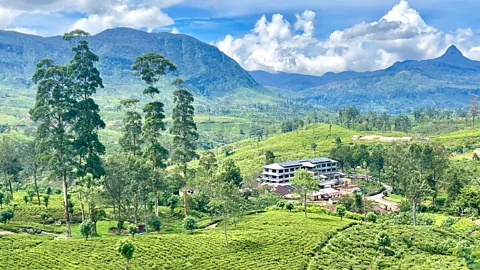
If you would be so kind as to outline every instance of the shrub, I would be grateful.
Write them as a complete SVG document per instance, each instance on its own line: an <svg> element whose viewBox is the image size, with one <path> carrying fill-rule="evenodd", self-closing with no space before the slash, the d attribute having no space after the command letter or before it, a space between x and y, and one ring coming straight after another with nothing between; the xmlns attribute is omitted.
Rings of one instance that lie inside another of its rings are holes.
<svg viewBox="0 0 480 270"><path fill-rule="evenodd" d="M398 202L398 207L401 213L402 212L410 212L412 210L412 206L408 200L402 200L399 204Z"/></svg>
<svg viewBox="0 0 480 270"><path fill-rule="evenodd" d="M133 236L132 237L132 239L137 232L138 234L138 229L136 225L134 224L130 224L127 229L128 229L128 233Z"/></svg>
<svg viewBox="0 0 480 270"><path fill-rule="evenodd" d="M457 220L457 219L453 217L450 216L448 217L442 221L440 227L443 228L449 228L458 221Z"/></svg>
<svg viewBox="0 0 480 270"><path fill-rule="evenodd" d="M49 220L48 219L48 214L44 212L45 213L41 213L40 216L42 220L42 224L45 225L45 221Z"/></svg>
<svg viewBox="0 0 480 270"><path fill-rule="evenodd" d="M79 230L82 236L84 236L86 240L87 240L90 235L90 238L92 234L93 222L89 221L85 221L81 223L79 227Z"/></svg>
<svg viewBox="0 0 480 270"><path fill-rule="evenodd" d="M46 208L48 208L49 202L49 197L50 199L49 195L45 195L43 198L44 204Z"/></svg>
<svg viewBox="0 0 480 270"><path fill-rule="evenodd" d="M377 217L378 216L374 213L371 213L367 214L367 221L374 223L376 223Z"/></svg>
<svg viewBox="0 0 480 270"><path fill-rule="evenodd" d="M346 212L345 217L351 219L359 221L362 221L363 219L363 215L351 212Z"/></svg>
<svg viewBox="0 0 480 270"><path fill-rule="evenodd" d="M36 194L34 190L32 189L28 189L27 194L29 198L30 202L32 202L33 198Z"/></svg>
<svg viewBox="0 0 480 270"><path fill-rule="evenodd" d="M45 194L50 195L52 194L52 190L50 186L47 186L45 190Z"/></svg>
<svg viewBox="0 0 480 270"><path fill-rule="evenodd" d="M0 211L0 222L8 223L12 218L13 220L14 215L14 211L11 209L6 209L2 211Z"/></svg>
<svg viewBox="0 0 480 270"><path fill-rule="evenodd" d="M54 193L58 195L62 193L62 190L60 189L55 189Z"/></svg>
<svg viewBox="0 0 480 270"><path fill-rule="evenodd" d="M195 218L190 216L188 216L184 218L183 223L183 227L185 230L189 230L191 232L195 229L197 228L197 222Z"/></svg>
<svg viewBox="0 0 480 270"><path fill-rule="evenodd" d="M161 221L159 217L154 214L153 214L149 216L148 221L148 225L154 229L156 231L160 231L161 227Z"/></svg>
<svg viewBox="0 0 480 270"><path fill-rule="evenodd" d="M379 247L383 247L383 251L385 252L386 247L391 245L391 241L390 236L388 233L384 232L380 232L377 236L377 244Z"/></svg>
<svg viewBox="0 0 480 270"><path fill-rule="evenodd" d="M335 211L338 216L340 216L340 219L343 220L343 216L344 217L346 213L346 209L345 206L341 205L339 205L337 206Z"/></svg>
<svg viewBox="0 0 480 270"><path fill-rule="evenodd" d="M292 202L288 202L285 204L285 208L290 211L294 209L294 204Z"/></svg>
<svg viewBox="0 0 480 270"><path fill-rule="evenodd" d="M285 205L285 202L283 201L278 201L276 204L277 207L281 209L283 209Z"/></svg>
<svg viewBox="0 0 480 270"><path fill-rule="evenodd" d="M417 215L417 225L433 225L434 221L432 218L432 217L424 215Z"/></svg>

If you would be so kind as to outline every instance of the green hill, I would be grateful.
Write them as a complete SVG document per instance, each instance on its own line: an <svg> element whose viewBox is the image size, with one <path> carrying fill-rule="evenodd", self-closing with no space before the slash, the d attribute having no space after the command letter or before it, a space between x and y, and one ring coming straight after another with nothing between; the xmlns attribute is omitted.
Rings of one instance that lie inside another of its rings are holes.
<svg viewBox="0 0 480 270"><path fill-rule="evenodd" d="M343 142L347 143L352 142L353 135L365 135L394 136L400 137L406 135L399 132L387 133L383 132L363 132L351 130L336 125L332 125L331 133L329 124L314 123L306 126L302 129L286 133L273 135L267 138L257 141L257 139L250 139L241 141L231 144L234 149L233 153L227 157L223 154L219 155L219 159L233 159L242 170L245 175L250 175L259 172L264 164L264 152L268 150L273 152L276 157L275 161L285 161L306 158L310 158L314 156L327 156L335 145L335 138L340 137ZM317 146L315 154L311 146L314 141Z"/></svg>
<svg viewBox="0 0 480 270"><path fill-rule="evenodd" d="M152 33L126 28L118 28L105 31L87 38L92 50L100 57L99 68L107 89L111 91L118 90L131 92L141 81L133 76L131 69L134 59L141 54L148 52L157 52L165 55L178 67L178 71L175 75L184 78L186 88L201 96L212 98L225 96L241 89L253 89L260 93L269 93L262 87L244 70L238 64L215 47L200 41L188 35L164 33ZM69 44L59 36L51 37L43 37L30 35L9 31L0 31L0 82L0 86L16 88L28 88L31 84L31 78L37 62L44 58L50 58L59 63L67 63L72 55Z"/></svg>

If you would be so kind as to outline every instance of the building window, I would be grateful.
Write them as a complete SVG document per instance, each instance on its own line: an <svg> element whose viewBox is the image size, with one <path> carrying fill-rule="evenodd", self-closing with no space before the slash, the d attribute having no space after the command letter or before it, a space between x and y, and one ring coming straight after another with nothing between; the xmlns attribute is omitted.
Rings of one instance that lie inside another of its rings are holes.
<svg viewBox="0 0 480 270"><path fill-rule="evenodd" d="M322 164L322 167L326 167L326 164Z"/></svg>

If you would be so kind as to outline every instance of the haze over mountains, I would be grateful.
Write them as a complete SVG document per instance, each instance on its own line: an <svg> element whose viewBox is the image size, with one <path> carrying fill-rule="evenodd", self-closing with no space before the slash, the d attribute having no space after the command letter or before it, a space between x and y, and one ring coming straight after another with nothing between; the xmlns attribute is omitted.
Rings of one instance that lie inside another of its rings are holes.
<svg viewBox="0 0 480 270"><path fill-rule="evenodd" d="M87 39L91 48L100 58L99 69L106 85L116 86L130 84L139 84L140 80L133 76L131 69L134 59L141 54L152 51L164 54L178 67L178 71L175 75L180 76L185 82L185 86L197 94L207 97L214 97L223 96L243 88L265 91L254 79L233 60L214 47L187 35L164 33L149 33L128 28L117 28L104 31ZM0 31L0 85L12 85L18 87L27 87L31 85L30 79L35 69L36 63L44 58L51 58L57 63L66 64L70 59L72 54L68 43L62 40L59 36L47 38L8 31Z"/></svg>
<svg viewBox="0 0 480 270"><path fill-rule="evenodd" d="M305 75L280 73L274 74L261 71L255 71L249 72L257 82L275 91L295 96L308 102L313 102L329 106L354 104L363 108L378 110L399 110L418 107L454 107L465 108L468 104L469 96L473 93L478 93L480 88L480 62L466 58L453 44L440 58L418 61L410 61L398 62L387 69L369 72L357 72L349 71L336 74L328 73L320 77Z"/></svg>
<svg viewBox="0 0 480 270"><path fill-rule="evenodd" d="M365 109L394 112L420 107L466 108L470 94L480 92L480 62L468 59L454 46L450 47L443 56L432 60L398 62L387 69L369 72L357 72L349 71L336 74L328 73L320 77L296 74L277 73L273 74L262 71L247 72L217 48L186 35L165 33L151 33L125 28L117 28L108 30L88 38L92 49L100 58L99 68L106 86L114 88L140 84L139 80L132 75L131 66L136 56L151 51L162 53L178 66L178 71L175 75L183 78L186 82L186 87L196 94L207 99L226 98L233 94L245 93L258 102L271 102L264 99L265 95L287 97L324 106L341 106L353 104ZM39 60L48 57L59 63L67 63L71 56L70 46L58 36L47 38L8 31L0 31L0 85L15 88L31 88L31 77Z"/></svg>

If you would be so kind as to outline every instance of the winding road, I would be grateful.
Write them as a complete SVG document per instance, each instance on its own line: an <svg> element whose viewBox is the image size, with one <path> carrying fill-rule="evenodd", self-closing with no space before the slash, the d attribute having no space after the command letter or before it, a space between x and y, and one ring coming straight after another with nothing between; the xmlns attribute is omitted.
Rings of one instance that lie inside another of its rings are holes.
<svg viewBox="0 0 480 270"><path fill-rule="evenodd" d="M395 211L399 210L398 209L397 204L396 202L389 201L384 199L384 197L383 193L381 193L376 195L367 197L367 199L368 199L377 203L387 206L388 210ZM389 195L391 193L393 189L391 186L384 184L383 185Z"/></svg>

